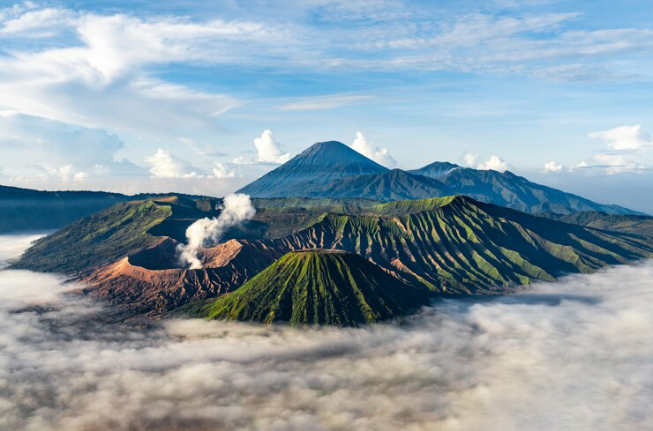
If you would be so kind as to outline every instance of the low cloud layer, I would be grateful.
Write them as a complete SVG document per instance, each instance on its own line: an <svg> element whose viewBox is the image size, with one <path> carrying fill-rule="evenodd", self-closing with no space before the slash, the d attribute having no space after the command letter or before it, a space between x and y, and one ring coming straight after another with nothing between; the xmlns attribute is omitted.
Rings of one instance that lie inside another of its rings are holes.
<svg viewBox="0 0 653 431"><path fill-rule="evenodd" d="M181 430L246 429L287 430L502 430L645 430L653 427L650 411L653 392L653 262L618 267L596 274L569 277L555 284L537 284L524 293L491 300L446 300L399 324L387 324L358 329L296 329L174 319L146 329L102 324L102 309L82 298L59 295L66 288L59 277L22 271L0 271L0 428L15 430ZM40 307L25 307L39 301Z"/></svg>

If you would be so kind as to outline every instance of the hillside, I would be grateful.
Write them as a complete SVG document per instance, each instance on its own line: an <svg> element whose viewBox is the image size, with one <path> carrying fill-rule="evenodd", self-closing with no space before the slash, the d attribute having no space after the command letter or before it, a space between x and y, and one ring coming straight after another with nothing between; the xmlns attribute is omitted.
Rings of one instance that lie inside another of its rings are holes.
<svg viewBox="0 0 653 431"><path fill-rule="evenodd" d="M198 208L198 202L177 197L169 197L156 200L133 201L118 204L108 209L83 218L56 232L40 239L26 251L20 260L13 267L17 269L28 269L43 272L58 272L75 275L88 273L99 267L115 261L137 250L148 247L157 242L157 237L160 233L183 241L186 227L198 218L215 213L211 208L204 212Z"/></svg>
<svg viewBox="0 0 653 431"><path fill-rule="evenodd" d="M88 292L99 298L126 305L140 313L159 315L198 299L209 298L235 290L284 254L298 250L326 249L347 251L364 257L404 283L414 287L454 295L505 293L515 286L539 280L551 281L564 274L592 272L602 267L653 257L653 239L640 236L592 229L539 217L461 197L447 197L422 200L400 201L382 204L367 202L347 207L350 213L328 210L330 205L337 209L346 209L337 201L295 202L310 212L304 217L290 217L275 199L268 209L272 213L262 215L235 232L229 232L220 245L200 250L199 257L205 267L199 271L179 268L174 252L178 240L171 236L179 230L177 224L186 226L196 219L209 214L191 206L194 201L175 200L121 204L117 208L81 220L78 228L67 228L36 243L14 267L42 271L55 271L80 277L90 286ZM280 237L269 234L284 232Z"/></svg>
<svg viewBox="0 0 653 431"><path fill-rule="evenodd" d="M428 291L416 289L391 276L372 263L358 255L344 252L313 250L292 252L285 255L234 292L222 297L203 309L200 315L213 319L226 319L266 323L287 322L293 325L322 324L344 326L376 322L402 316L426 304L431 296Z"/></svg>
<svg viewBox="0 0 653 431"><path fill-rule="evenodd" d="M411 284L425 286L433 290L459 294L501 292L512 285L529 283L536 280L552 280L563 274L593 271L605 266L653 256L653 244L650 239L612 232L590 229L551 220L488 204L484 204L465 197L451 197L417 201L394 202L367 209L365 215L328 214L315 224L296 233L269 243L270 248L287 250L311 248L340 249L362 255Z"/></svg>
<svg viewBox="0 0 653 431"><path fill-rule="evenodd" d="M653 217L647 216L607 214L595 211L589 212L585 211L566 215L562 215L548 211L538 214L539 216L558 220L567 223L579 225L597 229L615 231L644 236L653 237Z"/></svg>
<svg viewBox="0 0 653 431"><path fill-rule="evenodd" d="M60 191L54 192L33 190L14 187L0 186L0 233L27 230L48 230L62 227L80 218L102 210L130 199L126 196L114 193L81 191Z"/></svg>
<svg viewBox="0 0 653 431"><path fill-rule="evenodd" d="M317 198L355 198L374 199L385 202L409 199L422 199L434 197L446 196L448 188L438 181L422 176L412 175L399 169L394 169L383 173L372 175L351 177L332 182L319 189L314 189L306 192L308 197Z"/></svg>

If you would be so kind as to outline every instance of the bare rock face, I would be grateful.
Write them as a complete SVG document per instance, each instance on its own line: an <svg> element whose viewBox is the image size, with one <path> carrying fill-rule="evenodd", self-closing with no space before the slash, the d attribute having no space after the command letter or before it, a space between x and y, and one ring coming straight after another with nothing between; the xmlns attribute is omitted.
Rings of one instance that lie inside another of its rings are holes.
<svg viewBox="0 0 653 431"><path fill-rule="evenodd" d="M212 248L203 249L200 254L205 268L196 270L182 268L176 260L175 249L178 243L170 238L162 238L159 242L153 246L135 253L97 271L82 281L91 286L83 292L112 303L126 305L131 313L155 316L164 314L189 302L218 296L232 291L273 262L282 254L269 249L262 244L245 241L232 240Z"/></svg>

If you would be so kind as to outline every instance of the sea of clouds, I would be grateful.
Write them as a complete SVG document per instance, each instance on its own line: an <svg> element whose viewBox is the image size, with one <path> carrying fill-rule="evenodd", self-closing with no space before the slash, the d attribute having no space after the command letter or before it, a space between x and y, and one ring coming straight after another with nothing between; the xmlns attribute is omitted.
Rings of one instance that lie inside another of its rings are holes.
<svg viewBox="0 0 653 431"><path fill-rule="evenodd" d="M500 298L444 301L401 323L379 325L356 329L297 329L194 320L173 320L143 328L106 322L104 308L81 297L62 294L71 287L61 277L24 271L0 271L0 430L64 431L217 430L227 429L278 430L520 430L628 431L653 430L653 261L613 268L590 276L570 276L554 284L536 284L523 293ZM0 237L0 259L11 259L35 237Z"/></svg>

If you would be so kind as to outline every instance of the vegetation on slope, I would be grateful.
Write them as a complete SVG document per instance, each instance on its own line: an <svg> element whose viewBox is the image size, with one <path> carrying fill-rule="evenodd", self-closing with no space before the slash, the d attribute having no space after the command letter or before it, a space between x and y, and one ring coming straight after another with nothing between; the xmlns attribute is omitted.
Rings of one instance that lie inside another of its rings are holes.
<svg viewBox="0 0 653 431"><path fill-rule="evenodd" d="M461 293L499 292L511 285L529 283L534 280L549 280L566 273L590 272L607 265L623 263L641 258L653 256L653 243L647 239L630 235L594 230L533 216L516 211L474 201L465 197L385 204L377 208L384 216L369 213L365 215L344 215L330 214L311 227L273 242L269 246L288 250L308 248L340 249L363 255L408 282L442 292Z"/></svg>
<svg viewBox="0 0 653 431"><path fill-rule="evenodd" d="M106 210L81 219L53 234L40 239L26 251L18 262L12 266L16 269L28 269L45 272L84 273L123 257L132 251L151 245L157 239L149 234L148 230L160 223L172 214L171 206L158 204L148 200L143 202L127 203L120 203Z"/></svg>
<svg viewBox="0 0 653 431"><path fill-rule="evenodd" d="M539 216L549 218L567 223L579 225L597 229L622 232L649 237L653 237L653 217L647 216L606 214L601 212L593 211L586 211L565 215L557 214L549 211L537 214Z"/></svg>
<svg viewBox="0 0 653 431"><path fill-rule="evenodd" d="M350 253L314 250L292 252L285 255L234 292L222 297L203 309L202 315L212 318L270 323L281 321L296 325L322 324L344 326L375 322L401 316L425 304L430 296L429 291L416 289L391 276L375 265L360 256Z"/></svg>
<svg viewBox="0 0 653 431"><path fill-rule="evenodd" d="M243 266L242 277L237 279L221 278L219 291L233 290L279 256L299 249L338 249L358 254L377 264L400 280L413 286L453 294L504 292L514 285L530 283L534 280L553 280L562 274L593 271L607 265L618 264L653 256L653 240L635 235L610 232L564 223L478 202L466 197L446 197L430 199L343 206L349 213L328 212L329 207L300 203L311 209L281 208L275 202L269 210L261 209L258 217L242 228L228 232L223 242L235 237L248 240L239 244L248 244L238 256L244 262L251 258L264 263L253 267ZM183 233L188 225L198 218L216 215L215 202L202 204L189 199L168 198L119 205L79 221L69 227L38 241L14 267L82 275L162 240L159 236L176 236L183 241ZM139 286L127 286L125 292L133 292ZM286 231L284 235L274 237L269 233ZM220 262L228 257L214 256ZM331 202L334 207L342 204Z"/></svg>

